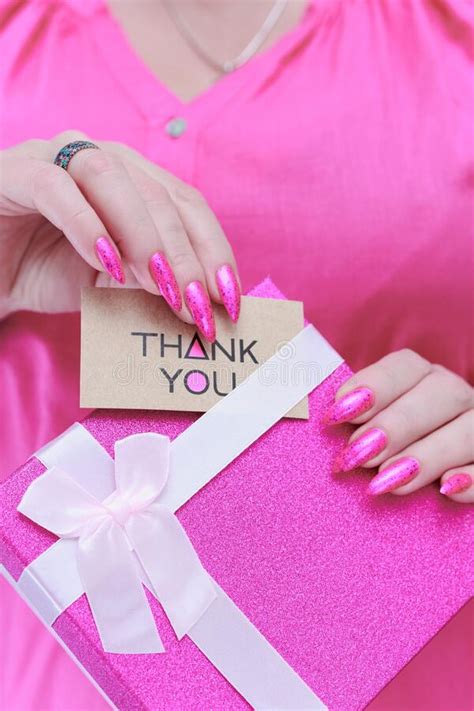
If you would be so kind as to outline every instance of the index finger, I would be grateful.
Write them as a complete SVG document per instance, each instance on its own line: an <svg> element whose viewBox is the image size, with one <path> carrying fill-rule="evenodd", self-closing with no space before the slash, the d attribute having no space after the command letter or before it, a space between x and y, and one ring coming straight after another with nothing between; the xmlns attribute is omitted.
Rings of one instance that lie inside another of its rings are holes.
<svg viewBox="0 0 474 711"><path fill-rule="evenodd" d="M364 423L418 384L425 377L431 372L432 368L431 364L413 351L407 349L387 355L377 362L361 370L348 380L338 391L334 402L324 416L325 424L339 424L345 422L351 422L357 424Z"/></svg>
<svg viewBox="0 0 474 711"><path fill-rule="evenodd" d="M194 188L186 185L178 185L171 193L174 200L195 252L204 271L209 292L215 302L223 304L233 322L237 322L240 312L240 304L241 288L237 270L236 261L230 244L216 216L201 193Z"/></svg>

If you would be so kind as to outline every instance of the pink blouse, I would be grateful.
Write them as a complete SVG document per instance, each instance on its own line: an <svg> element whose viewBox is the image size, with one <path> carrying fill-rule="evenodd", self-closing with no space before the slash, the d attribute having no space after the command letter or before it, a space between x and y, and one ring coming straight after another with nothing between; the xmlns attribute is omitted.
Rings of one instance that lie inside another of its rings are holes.
<svg viewBox="0 0 474 711"><path fill-rule="evenodd" d="M3 148L31 138L48 138L63 130L77 128L95 139L122 141L201 190L220 219L236 253L244 288L249 288L268 274L288 297L304 300L307 315L356 370L393 350L409 347L473 380L472 325L473 228L472 189L474 185L472 4L467 0L312 0L300 24L268 50L190 102L184 104L152 74L128 43L103 0L0 0L0 143ZM0 324L1 476L5 476L41 445L79 417L78 396L79 316L17 313ZM6 707L10 711L103 708L103 703L57 647L25 612L22 603L4 589L7 605ZM449 661L444 658L443 680L448 689ZM451 686L448 708L456 707L455 691ZM433 700L443 693L433 680Z"/></svg>

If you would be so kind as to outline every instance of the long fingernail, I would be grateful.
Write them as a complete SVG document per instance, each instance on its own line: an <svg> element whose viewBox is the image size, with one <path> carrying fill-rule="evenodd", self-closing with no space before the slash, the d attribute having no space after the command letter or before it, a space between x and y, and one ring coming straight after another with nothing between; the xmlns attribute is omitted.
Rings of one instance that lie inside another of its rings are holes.
<svg viewBox="0 0 474 711"><path fill-rule="evenodd" d="M107 237L101 237L96 240L95 246L96 252L99 259L104 268L118 283L123 284L125 283L125 277L120 257Z"/></svg>
<svg viewBox="0 0 474 711"><path fill-rule="evenodd" d="M334 473L341 472L346 472L364 464L382 452L386 447L388 440L387 435L380 429L374 428L368 430L346 446L338 456L335 461L333 469Z"/></svg>
<svg viewBox="0 0 474 711"><path fill-rule="evenodd" d="M185 293L185 297L186 303L195 321L198 328L209 342L214 342L216 335L215 324L211 305L208 294L200 281L193 281L186 286Z"/></svg>
<svg viewBox="0 0 474 711"><path fill-rule="evenodd" d="M368 411L374 405L374 394L372 390L366 387L360 387L348 393L335 402L324 415L323 420L324 424L334 425L349 421Z"/></svg>
<svg viewBox="0 0 474 711"><path fill-rule="evenodd" d="M459 472L452 475L447 479L445 480L440 488L440 493L448 496L466 491L472 484L472 479L469 473Z"/></svg>
<svg viewBox="0 0 474 711"><path fill-rule="evenodd" d="M182 297L173 271L165 255L160 252L156 252L150 259L149 266L150 272L162 295L173 310L179 312L182 307Z"/></svg>
<svg viewBox="0 0 474 711"><path fill-rule="evenodd" d="M216 272L216 282L224 305L232 321L235 323L238 319L240 311L240 302L241 294L239 285L233 269L229 264L223 264Z"/></svg>
<svg viewBox="0 0 474 711"><path fill-rule="evenodd" d="M371 481L366 493L376 496L390 492L397 488L406 484L413 480L420 470L420 464L414 457L404 457L395 461L377 474Z"/></svg>

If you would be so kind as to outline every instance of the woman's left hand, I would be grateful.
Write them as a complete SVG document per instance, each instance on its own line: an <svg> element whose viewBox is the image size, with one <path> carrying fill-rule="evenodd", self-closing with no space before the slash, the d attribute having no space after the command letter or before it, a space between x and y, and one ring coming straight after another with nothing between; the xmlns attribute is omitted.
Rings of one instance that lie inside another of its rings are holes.
<svg viewBox="0 0 474 711"><path fill-rule="evenodd" d="M378 495L389 492L400 495L409 494L436 480L441 479L440 492L458 502L474 503L474 391L466 381L441 366L432 364L414 352L407 349L389 355L354 375L337 393L335 402L326 414L325 422L330 425L349 422L359 425L335 462L334 472L346 472L360 466L368 468L378 467L379 471L369 484L368 493Z"/></svg>

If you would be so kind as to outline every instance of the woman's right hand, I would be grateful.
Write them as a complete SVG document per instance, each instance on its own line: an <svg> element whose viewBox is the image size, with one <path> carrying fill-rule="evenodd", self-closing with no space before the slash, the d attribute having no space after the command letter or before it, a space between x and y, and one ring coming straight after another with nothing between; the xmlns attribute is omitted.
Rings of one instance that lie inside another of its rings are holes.
<svg viewBox="0 0 474 711"><path fill-rule="evenodd" d="M182 320L196 325L209 341L215 340L215 327L210 297L214 302L223 303L234 322L239 317L240 289L233 252L216 217L199 192L122 144L95 141L77 132L64 132L50 141L34 140L17 145L0 153L0 316L22 309L47 312L73 311L80 307L80 286L123 284L144 288L155 295L161 293L171 308ZM53 164L55 156L64 145L75 140L92 140L100 149L83 149L73 157L67 171Z"/></svg>

